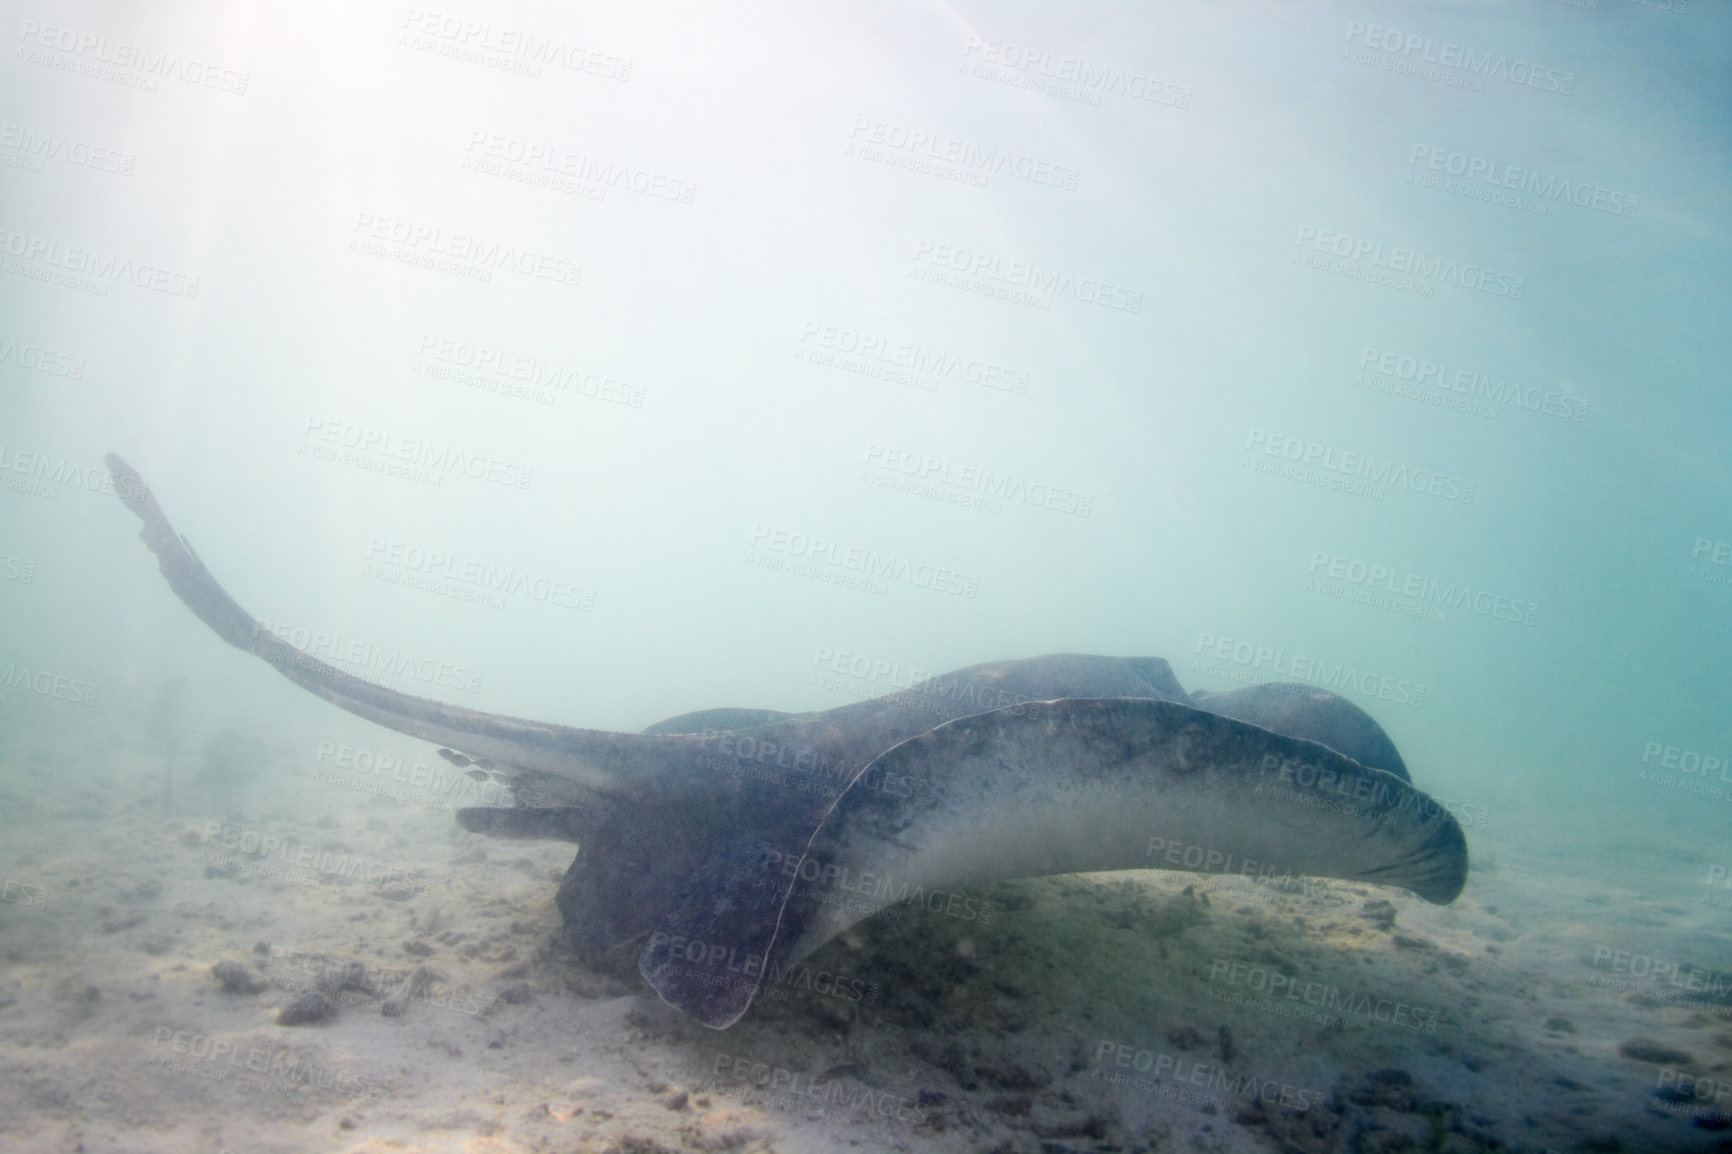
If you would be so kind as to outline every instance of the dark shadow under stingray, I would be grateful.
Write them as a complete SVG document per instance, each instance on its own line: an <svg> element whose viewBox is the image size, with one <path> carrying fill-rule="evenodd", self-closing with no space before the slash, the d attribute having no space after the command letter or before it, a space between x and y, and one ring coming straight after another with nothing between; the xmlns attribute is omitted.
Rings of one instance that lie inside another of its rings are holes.
<svg viewBox="0 0 1732 1154"><path fill-rule="evenodd" d="M804 715L734 707L683 715L636 734L579 729L466 709L373 685L316 660L275 636L228 595L174 529L137 472L113 454L106 461L173 593L227 642L266 661L294 683L356 715L443 747L448 759L511 785L515 806L460 810L465 828L504 837L565 839L582 847L557 893L567 943L593 960L643 943L637 968L668 1003L717 1029L739 1020L762 988L852 925L902 901L949 906L962 888L1008 878L1139 868L1345 878L1405 888L1432 902L1451 902L1466 882L1468 856L1461 828L1438 803L1413 787L1398 751L1377 723L1347 700L1317 687L1268 684L1221 694L1186 694L1165 660L1064 654L976 665L875 700Z"/></svg>

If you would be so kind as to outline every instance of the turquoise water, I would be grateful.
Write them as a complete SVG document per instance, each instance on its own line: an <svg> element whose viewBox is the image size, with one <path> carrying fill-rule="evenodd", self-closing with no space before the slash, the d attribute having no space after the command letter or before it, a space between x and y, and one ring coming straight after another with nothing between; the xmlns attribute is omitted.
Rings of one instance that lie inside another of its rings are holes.
<svg viewBox="0 0 1732 1154"><path fill-rule="evenodd" d="M0 1004L8 1141L43 1149L297 1148L529 1148L537 1141L698 1143L650 1086L718 1082L698 1137L756 1067L830 1077L947 1117L856 1139L922 1148L1374 1148L1415 1118L1466 1118L1448 1140L1527 1149L1713 1149L1732 1057L1725 974L1732 971L1732 517L1727 124L1732 26L1722 6L1681 0L1512 4L901 6L330 8L13 7L0 97L0 823ZM1278 907L1276 960L1202 939L1240 914L1175 914L1188 875L1136 873L1071 902L1073 879L1000 895L995 930L950 941L957 917L868 935L818 992L879 986L899 1010L769 1011L734 1051L664 1012L630 966L573 961L551 902L570 847L464 834L449 810L490 800L423 743L347 716L217 640L167 589L102 461L125 457L223 586L291 646L397 690L489 712L624 733L707 707L826 711L972 664L1059 652L1165 656L1187 691L1296 679L1334 691L1368 711L1465 829L1475 869L1459 902L1438 911L1395 889L1244 891L1248 918ZM400 962L494 995L525 981L535 1000L453 1018L449 1054L353 1014L310 1033L285 1028L214 999L217 960L378 956ZM1393 958L1367 987L1437 1011L1418 1040L1373 1019L1320 1050L1269 1015L1211 1019L1209 976L1335 966ZM257 1091L151 1065L179 1030L300 1042L382 1093ZM302 848L329 840L427 888L356 911L312 883L206 870L248 832ZM1167 1092L1207 1047L1218 1065L1319 1092L1210 1113ZM802 1109L745 1103L739 1147L819 1148ZM465 956L448 920L487 900L509 901L523 939ZM1427 946L1349 941L1327 912L1384 900ZM1161 950L1123 956L1070 923L1097 898ZM1094 1070L1148 1079L1167 1078L1087 1108L1060 1100ZM1000 1047L974 1065L1045 1072L984 1082L944 1055L944 1038ZM1395 1109L1397 1068L1456 1113ZM572 1079L610 1087L614 1105L547 1123L583 1095ZM1027 1002L1012 1029L987 992L994 975ZM606 1045L531 1036L538 1015ZM400 916L437 955L399 954ZM487 1074L499 1035L521 1068ZM631 1005L619 1022L558 1017Z"/></svg>

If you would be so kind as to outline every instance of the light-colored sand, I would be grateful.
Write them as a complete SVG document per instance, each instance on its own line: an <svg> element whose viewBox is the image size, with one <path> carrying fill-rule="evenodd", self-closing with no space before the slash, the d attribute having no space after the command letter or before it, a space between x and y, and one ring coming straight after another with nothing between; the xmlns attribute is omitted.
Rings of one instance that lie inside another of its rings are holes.
<svg viewBox="0 0 1732 1154"><path fill-rule="evenodd" d="M238 1151L1079 1150L1713 1150L1726 1135L1691 1124L1702 1107L1658 1098L1663 1081L1701 1095L1732 1079L1732 1004L1674 984L1618 989L1658 963L1724 968L1726 911L1701 901L1640 899L1598 880L1512 856L1493 831L1473 836L1478 860L1466 894L1446 909L1392 891L1328 882L1287 886L1151 872L1008 883L983 892L972 917L908 911L866 924L824 949L731 1031L711 1032L666 1008L637 979L626 956L606 974L579 967L559 942L554 893L570 847L487 840L461 832L445 810L316 780L308 743L274 736L268 775L225 796L184 782L175 814L163 813L156 758L122 736L64 733L64 718L18 710L0 776L0 1024L0 1147L22 1151ZM340 1007L324 1024L279 1026L276 1013L312 987L330 991ZM233 961L264 985L258 993L224 992L212 968Z"/></svg>

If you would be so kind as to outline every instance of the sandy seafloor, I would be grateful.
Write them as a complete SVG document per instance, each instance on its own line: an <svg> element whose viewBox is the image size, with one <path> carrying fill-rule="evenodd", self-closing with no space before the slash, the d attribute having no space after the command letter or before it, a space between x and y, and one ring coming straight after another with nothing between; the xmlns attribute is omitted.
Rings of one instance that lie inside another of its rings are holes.
<svg viewBox="0 0 1732 1154"><path fill-rule="evenodd" d="M492 840L462 832L445 808L452 793L370 794L364 773L346 783L315 780L321 742L397 752L411 780L418 765L443 766L428 747L345 718L307 734L290 722L263 730L252 780L195 783L196 748L183 755L173 809L165 811L160 757L120 722L70 716L64 703L31 698L7 702L0 780L0 1148L19 1151L1130 1151L1732 1150L1732 1134L1703 1102L1732 1103L1732 996L1632 978L1657 963L1696 977L1728 958L1727 910L1681 883L1670 900L1593 869L1594 853L1523 836L1520 811L1494 805L1485 829L1469 829L1475 869L1459 901L1437 908L1405 893L1337 882L1287 886L1157 871L1009 882L981 890L957 913L907 910L863 924L823 949L730 1031L709 1031L669 1009L639 981L629 952L599 972L579 965L559 941L555 886L573 854L565 844ZM335 1018L292 1027L277 1023L281 1008L320 987L334 996ZM212 973L224 961L237 976L226 991Z"/></svg>

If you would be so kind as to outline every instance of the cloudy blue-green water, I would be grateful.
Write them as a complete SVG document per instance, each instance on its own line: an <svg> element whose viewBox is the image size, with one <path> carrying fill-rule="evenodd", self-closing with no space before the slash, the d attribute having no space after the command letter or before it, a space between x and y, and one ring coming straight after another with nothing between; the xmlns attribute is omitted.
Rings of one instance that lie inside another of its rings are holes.
<svg viewBox="0 0 1732 1154"><path fill-rule="evenodd" d="M1701 0L1512 3L279 7L6 4L0 83L0 681L0 1143L31 1149L210 1149L828 1148L804 1110L748 1100L754 1066L906 1096L922 1122L884 1121L854 1141L940 1149L1714 1149L1732 1092L1732 392L1728 392L1732 12ZM1187 691L1306 681L1362 706L1465 829L1474 867L1462 898L1439 911L1398 890L1334 890L1334 910L1393 900L1411 937L1342 938L1303 895L1190 924L1147 913L1195 878L1125 874L1155 895L1121 911L1176 979L1071 936L1067 888L1001 902L995 938L904 956L868 935L855 975L903 1009L743 1022L737 1054L669 1012L626 966L581 965L563 946L553 895L571 847L473 837L449 820L463 788L428 744L349 717L214 637L167 589L102 461L112 451L134 466L217 580L289 645L397 690L508 716L625 732L709 706L825 711L980 662L1064 652L1165 657ZM531 998L433 1020L445 1050L372 1008L297 1033L271 1017L294 993L270 968L293 954L437 969L436 980ZM1299 971L1351 964L1436 1014L1432 1031L1378 1024L1306 1042L1287 1017L1226 1017L1208 991L1240 961ZM211 864L246 836L349 853L434 881L404 904ZM1229 1090L1208 1110L1145 1086L1083 1101L1115 1062L1169 1090L1188 1060L1282 1082L1297 1054L1329 1053L1306 1105ZM282 1052L361 1081L224 1085L210 1040ZM521 941L439 928L485 900L509 901ZM227 957L273 981L249 1010L209 977ZM1263 947L1206 938L1267 917ZM1058 944L1066 960L1038 979L1016 969ZM921 982L1001 991L949 1002ZM1018 1026L988 1008L1017 987Z"/></svg>

